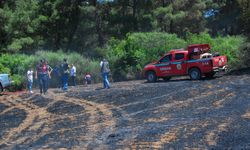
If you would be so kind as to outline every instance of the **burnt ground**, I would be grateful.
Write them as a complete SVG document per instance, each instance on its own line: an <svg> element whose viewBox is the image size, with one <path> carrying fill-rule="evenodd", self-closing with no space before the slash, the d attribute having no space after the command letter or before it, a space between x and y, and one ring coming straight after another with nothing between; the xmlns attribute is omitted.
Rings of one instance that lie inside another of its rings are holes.
<svg viewBox="0 0 250 150"><path fill-rule="evenodd" d="M187 78L173 79L168 82L146 83L143 81L134 81L113 83L111 89L101 89L101 84L97 84L86 87L82 86L75 87L71 87L68 92L63 92L58 89L50 89L48 94L42 97L38 94L6 95L0 96L0 149L108 149L190 149L250 149L250 75L248 70L239 74L233 74L221 77L217 77L211 80L205 79L198 81L192 81Z"/></svg>

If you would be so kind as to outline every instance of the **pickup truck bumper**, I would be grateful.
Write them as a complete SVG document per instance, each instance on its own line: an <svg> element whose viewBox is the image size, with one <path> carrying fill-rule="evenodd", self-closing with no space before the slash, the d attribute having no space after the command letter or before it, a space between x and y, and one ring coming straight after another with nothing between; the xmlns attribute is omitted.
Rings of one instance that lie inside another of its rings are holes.
<svg viewBox="0 0 250 150"><path fill-rule="evenodd" d="M228 66L226 65L222 67L213 67L213 71L216 72L222 72L220 71L227 72L228 70Z"/></svg>

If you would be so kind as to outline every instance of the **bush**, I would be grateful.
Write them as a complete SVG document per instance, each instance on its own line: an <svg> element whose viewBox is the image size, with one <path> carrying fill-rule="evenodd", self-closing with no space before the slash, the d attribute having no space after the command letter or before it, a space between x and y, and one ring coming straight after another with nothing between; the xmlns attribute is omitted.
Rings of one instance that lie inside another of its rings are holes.
<svg viewBox="0 0 250 150"><path fill-rule="evenodd" d="M21 90L26 87L26 82L23 81L26 81L25 77L20 75L15 74L11 76L11 80L14 81L10 87L7 88L11 91L17 91Z"/></svg>
<svg viewBox="0 0 250 150"><path fill-rule="evenodd" d="M238 66L237 64L237 68L243 68L250 67L250 62L249 64L250 60L250 42L245 42L240 48L239 55L238 55L239 57L239 61L240 59Z"/></svg>
<svg viewBox="0 0 250 150"><path fill-rule="evenodd" d="M10 74L10 69L4 66L4 65L0 63L0 74Z"/></svg>
<svg viewBox="0 0 250 150"><path fill-rule="evenodd" d="M30 57L26 56L27 55L17 54L11 55L7 54L0 56L0 68L2 68L1 71L3 73L8 73L13 81L14 81L13 85L10 89L13 91L16 90L20 90L25 87L25 81L26 71L29 65L29 63Z"/></svg>
<svg viewBox="0 0 250 150"><path fill-rule="evenodd" d="M194 43L197 44L207 43L211 45L212 51L210 52L218 52L222 55L226 55L228 58L229 65L232 67L239 63L238 53L241 46L246 40L246 38L242 36L233 36L219 37L213 38L207 33L203 33L199 34L188 34L186 42L190 44Z"/></svg>

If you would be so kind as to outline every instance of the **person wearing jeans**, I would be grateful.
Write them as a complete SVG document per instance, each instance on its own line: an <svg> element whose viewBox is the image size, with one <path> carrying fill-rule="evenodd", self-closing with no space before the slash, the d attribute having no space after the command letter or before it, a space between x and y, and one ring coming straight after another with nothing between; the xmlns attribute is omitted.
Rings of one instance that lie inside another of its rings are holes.
<svg viewBox="0 0 250 150"><path fill-rule="evenodd" d="M68 90L68 85L69 71L69 66L67 62L67 60L68 59L64 58L64 61L62 65L63 75L62 76L63 86L63 90L66 91Z"/></svg>
<svg viewBox="0 0 250 150"><path fill-rule="evenodd" d="M110 84L108 80L109 73L107 71L106 73L102 73L103 77L103 82L104 88L109 89L110 88Z"/></svg>
<svg viewBox="0 0 250 150"><path fill-rule="evenodd" d="M48 81L50 77L50 74L49 67L44 59L43 58L37 66L36 69L36 79L38 79L40 91L40 94L46 94L48 89Z"/></svg>
<svg viewBox="0 0 250 150"><path fill-rule="evenodd" d="M74 64L72 64L71 67L70 75L72 80L72 85L75 86L76 86L76 66L75 68Z"/></svg>
<svg viewBox="0 0 250 150"><path fill-rule="evenodd" d="M31 69L30 68L27 72L28 86L29 93L33 93L32 89L33 81L33 70Z"/></svg>
<svg viewBox="0 0 250 150"><path fill-rule="evenodd" d="M62 79L60 71L60 68L58 64L54 67L53 72L53 74L56 80L56 86L57 88L61 88L62 86Z"/></svg>
<svg viewBox="0 0 250 150"><path fill-rule="evenodd" d="M48 87L48 81L49 79L48 74L39 74L38 76L39 82L40 94L43 94L41 93L46 94L47 93Z"/></svg>
<svg viewBox="0 0 250 150"><path fill-rule="evenodd" d="M68 90L68 74L66 73L65 72L62 78L63 82L63 90L66 90L64 91Z"/></svg>
<svg viewBox="0 0 250 150"><path fill-rule="evenodd" d="M110 70L109 67L109 63L106 59L103 59L102 63L101 61L101 71L103 79L103 85L105 89L109 89L110 88L110 84L108 78Z"/></svg>

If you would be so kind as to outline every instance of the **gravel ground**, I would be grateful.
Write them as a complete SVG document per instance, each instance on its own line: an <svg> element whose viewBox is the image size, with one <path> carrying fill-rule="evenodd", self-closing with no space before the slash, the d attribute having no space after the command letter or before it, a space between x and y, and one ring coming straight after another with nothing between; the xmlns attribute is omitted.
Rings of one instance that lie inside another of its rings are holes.
<svg viewBox="0 0 250 150"><path fill-rule="evenodd" d="M113 83L111 89L102 89L100 84L91 85L87 87L83 86L71 87L69 91L63 92L58 89L50 89L48 94L44 96L37 94L4 95L0 96L0 149L108 149L191 149L250 149L250 70L246 69L221 77L217 77L213 79L205 79L198 81L192 81L187 77L175 78L167 82L160 81L156 83L145 83L145 81L134 81Z"/></svg>

